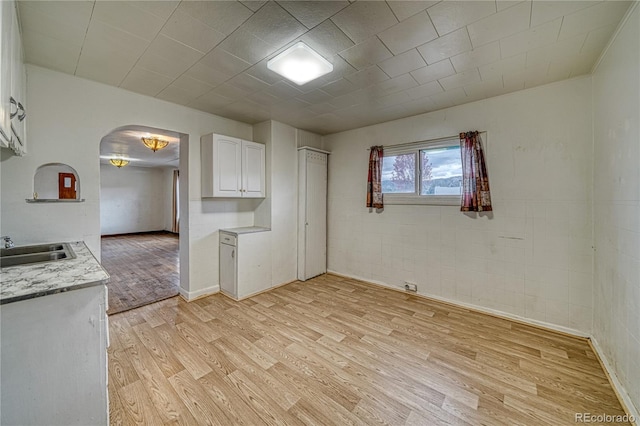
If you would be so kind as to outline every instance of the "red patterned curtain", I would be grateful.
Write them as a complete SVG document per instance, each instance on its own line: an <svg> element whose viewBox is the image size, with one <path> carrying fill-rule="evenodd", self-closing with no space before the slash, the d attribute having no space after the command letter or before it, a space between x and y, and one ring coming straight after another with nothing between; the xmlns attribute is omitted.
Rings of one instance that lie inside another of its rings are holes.
<svg viewBox="0 0 640 426"><path fill-rule="evenodd" d="M372 146L370 150L369 168L368 173L366 206L372 208L377 208L379 209L384 207L383 203L382 184L381 177L382 170L383 146Z"/></svg>
<svg viewBox="0 0 640 426"><path fill-rule="evenodd" d="M470 211L477 212L488 211L492 211L489 183L483 151L480 137L478 131L460 133L463 180L461 211L465 212Z"/></svg>

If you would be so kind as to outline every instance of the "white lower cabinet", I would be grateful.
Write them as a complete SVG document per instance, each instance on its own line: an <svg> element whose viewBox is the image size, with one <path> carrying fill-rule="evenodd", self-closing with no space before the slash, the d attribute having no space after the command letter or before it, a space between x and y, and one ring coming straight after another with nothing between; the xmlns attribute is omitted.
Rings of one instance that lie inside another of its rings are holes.
<svg viewBox="0 0 640 426"><path fill-rule="evenodd" d="M267 231L260 232L236 233L221 231L220 236L219 265L220 290L227 295L238 300L271 288L271 232Z"/></svg>
<svg viewBox="0 0 640 426"><path fill-rule="evenodd" d="M106 293L104 284L0 305L2 348L0 360L0 425L108 425L107 368L108 323L105 317Z"/></svg>

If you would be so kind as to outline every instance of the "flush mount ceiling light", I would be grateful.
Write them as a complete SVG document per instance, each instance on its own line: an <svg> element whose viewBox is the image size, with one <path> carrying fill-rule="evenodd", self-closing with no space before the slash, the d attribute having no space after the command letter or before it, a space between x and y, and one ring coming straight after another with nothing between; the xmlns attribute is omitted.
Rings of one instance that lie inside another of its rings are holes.
<svg viewBox="0 0 640 426"><path fill-rule="evenodd" d="M122 158L111 158L109 161L111 164L119 168L121 168L129 164L130 161L126 159Z"/></svg>
<svg viewBox="0 0 640 426"><path fill-rule="evenodd" d="M145 146L146 146L150 149L155 152L158 150L165 148L169 143L168 141L163 140L155 138L144 138L143 136L142 140Z"/></svg>
<svg viewBox="0 0 640 426"><path fill-rule="evenodd" d="M275 72L292 81L298 85L302 85L319 77L333 71L333 65L319 54L304 43L298 42L267 62L267 68Z"/></svg>

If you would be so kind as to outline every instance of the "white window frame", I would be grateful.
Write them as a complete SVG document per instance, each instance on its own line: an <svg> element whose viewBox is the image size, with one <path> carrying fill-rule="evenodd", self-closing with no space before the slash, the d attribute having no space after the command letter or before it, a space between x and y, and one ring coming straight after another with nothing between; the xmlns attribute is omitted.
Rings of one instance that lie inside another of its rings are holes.
<svg viewBox="0 0 640 426"><path fill-rule="evenodd" d="M459 206L461 202L461 195L420 195L420 160L419 151L424 150L435 149L461 145L458 138L447 138L431 141L423 141L393 146L384 146L383 157L412 153L416 155L415 180L415 192L412 194L407 194L383 193L384 201L384 205L434 205Z"/></svg>

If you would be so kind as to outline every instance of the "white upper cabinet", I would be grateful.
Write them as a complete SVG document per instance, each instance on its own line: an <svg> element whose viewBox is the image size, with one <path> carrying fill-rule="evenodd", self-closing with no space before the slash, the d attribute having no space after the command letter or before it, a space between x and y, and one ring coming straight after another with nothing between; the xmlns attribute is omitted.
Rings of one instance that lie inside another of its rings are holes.
<svg viewBox="0 0 640 426"><path fill-rule="evenodd" d="M265 145L232 137L214 134L209 134L201 137L202 191L202 197L247 198L265 198Z"/></svg>
<svg viewBox="0 0 640 426"><path fill-rule="evenodd" d="M13 16L12 9L14 4L9 1L0 1L0 147L4 148L8 147L11 140L10 117L11 77L12 62L11 52L12 38L11 36Z"/></svg>
<svg viewBox="0 0 640 426"><path fill-rule="evenodd" d="M0 1L0 46L1 50L0 59L0 147L11 147L17 155L26 155L26 71L22 43L15 2L11 1Z"/></svg>

